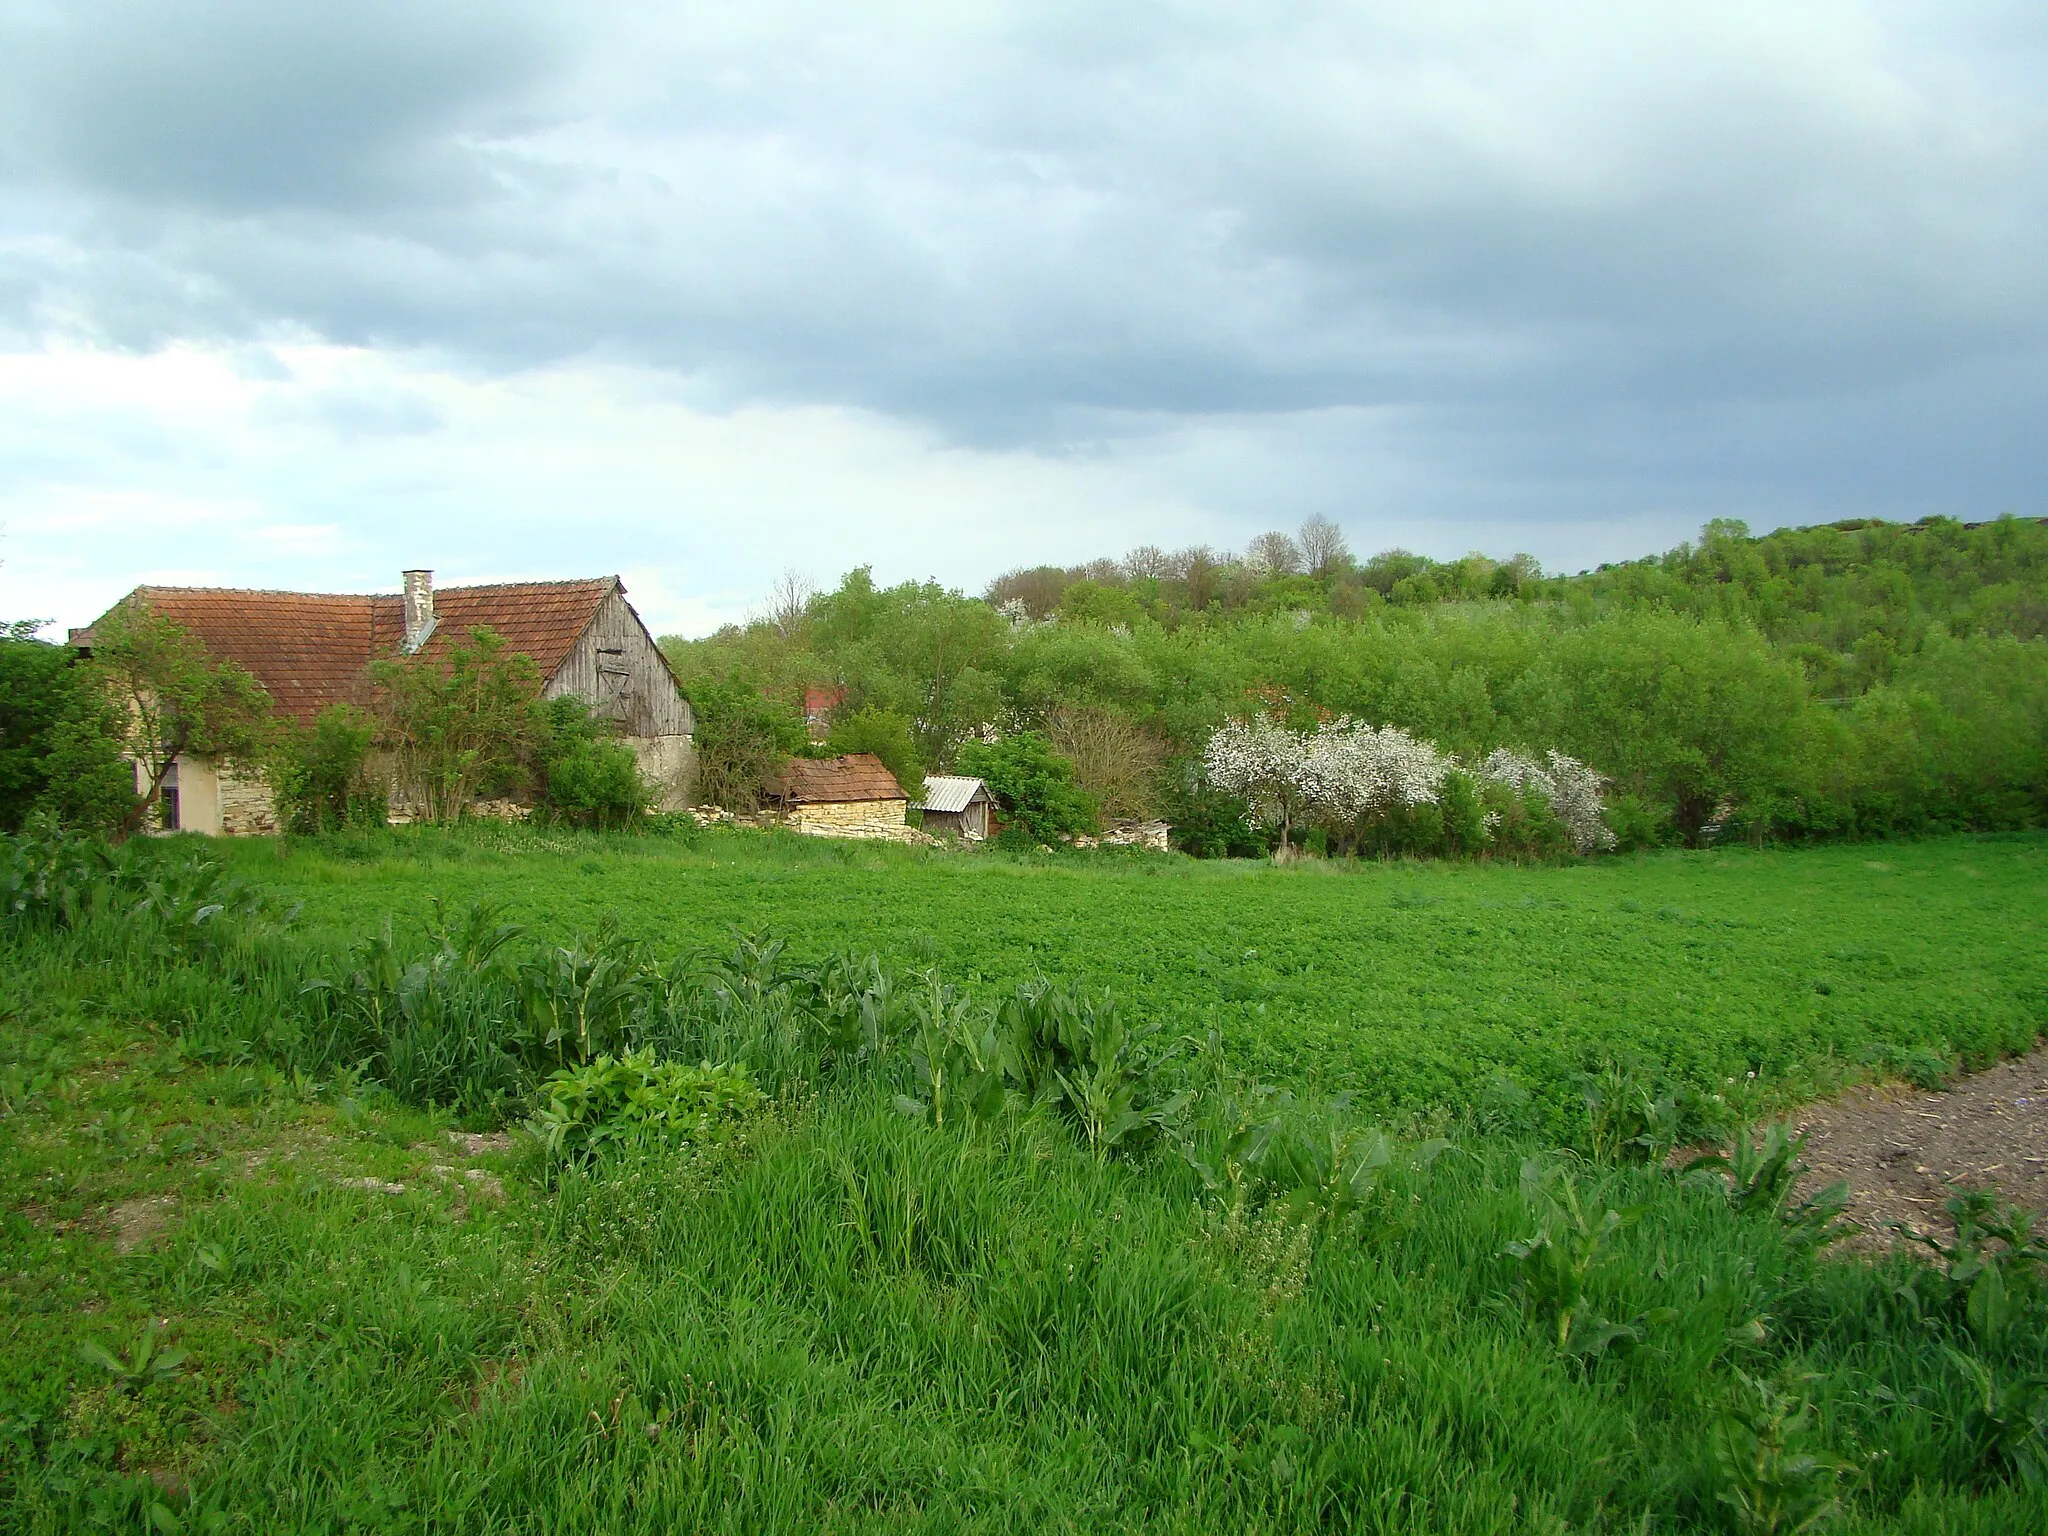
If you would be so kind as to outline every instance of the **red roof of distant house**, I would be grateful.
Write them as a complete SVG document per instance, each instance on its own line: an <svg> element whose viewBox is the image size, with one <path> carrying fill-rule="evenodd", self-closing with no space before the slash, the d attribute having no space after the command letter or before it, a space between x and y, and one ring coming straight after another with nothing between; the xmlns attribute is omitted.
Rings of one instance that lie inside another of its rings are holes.
<svg viewBox="0 0 2048 1536"><path fill-rule="evenodd" d="M857 753L821 760L794 758L765 785L771 797L787 804L843 803L906 799L907 795L881 760L872 753Z"/></svg>
<svg viewBox="0 0 2048 1536"><path fill-rule="evenodd" d="M325 709L337 703L369 704L369 662L397 654L404 634L403 599L396 595L351 595L143 586L123 601L138 601L193 634L215 659L239 663L270 693L279 714L309 724ZM472 630L487 626L505 639L509 651L530 656L546 680L561 666L608 596L624 589L615 577L584 580L438 588L433 592L435 627L417 655L430 661L445 658L452 645L467 642ZM73 632L74 643L90 644L91 629Z"/></svg>

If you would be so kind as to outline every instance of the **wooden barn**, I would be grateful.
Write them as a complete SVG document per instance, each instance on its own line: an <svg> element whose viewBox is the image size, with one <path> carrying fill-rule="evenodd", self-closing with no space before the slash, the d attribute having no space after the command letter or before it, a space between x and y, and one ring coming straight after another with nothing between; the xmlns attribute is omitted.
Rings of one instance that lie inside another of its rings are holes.
<svg viewBox="0 0 2048 1536"><path fill-rule="evenodd" d="M666 661L627 598L619 577L435 589L429 570L405 571L402 593L360 595L144 586L122 601L145 606L193 635L212 656L244 667L268 692L278 715L307 726L332 704L372 705L370 666L374 659L407 655L431 665L477 628L488 627L505 639L509 651L529 656L541 674L543 697L575 696L618 726L663 810L687 806L693 770L693 716ZM175 763L164 807L168 826L212 834L271 832L277 828L267 785L195 756ZM72 631L72 644L90 650L92 630Z"/></svg>
<svg viewBox="0 0 2048 1536"><path fill-rule="evenodd" d="M985 783L980 778L951 776L926 776L923 785L922 826L927 832L977 840L989 838L995 831L995 802Z"/></svg>
<svg viewBox="0 0 2048 1536"><path fill-rule="evenodd" d="M853 753L827 759L793 758L763 786L767 809L793 831L840 836L885 836L905 828L908 796L880 758L870 753Z"/></svg>

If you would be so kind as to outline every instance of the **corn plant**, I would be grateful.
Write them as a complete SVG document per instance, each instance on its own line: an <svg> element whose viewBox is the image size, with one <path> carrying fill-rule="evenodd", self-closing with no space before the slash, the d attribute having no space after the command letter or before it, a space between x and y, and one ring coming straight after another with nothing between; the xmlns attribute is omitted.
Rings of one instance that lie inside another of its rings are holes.
<svg viewBox="0 0 2048 1536"><path fill-rule="evenodd" d="M819 1044L843 1062L874 1061L888 1054L902 1029L908 994L899 992L894 978L872 954L863 959L834 955L810 971L804 978L807 994L805 1010Z"/></svg>
<svg viewBox="0 0 2048 1536"><path fill-rule="evenodd" d="M998 1028L1007 1048L1006 1068L1032 1102L1053 1104L1076 1123L1089 1147L1100 1157L1132 1148L1177 1121L1194 1097L1190 1092L1167 1092L1162 1081L1172 1053L1152 1049L1157 1025L1132 1030L1123 1023L1112 1000L1041 982L1019 987L998 1011Z"/></svg>
<svg viewBox="0 0 2048 1536"><path fill-rule="evenodd" d="M1387 1174L1396 1167L1425 1168L1451 1144L1436 1138L1402 1150L1382 1130L1356 1123L1349 1114L1348 1095L1333 1100L1324 1123L1284 1141L1281 1153L1282 1178L1291 1188L1281 1197L1283 1208L1295 1217L1333 1229L1363 1217L1378 1204Z"/></svg>
<svg viewBox="0 0 2048 1536"><path fill-rule="evenodd" d="M1801 1157L1807 1137L1793 1135L1785 1123L1772 1123L1759 1141L1753 1140L1748 1127L1738 1127L1730 1153L1705 1156L1691 1164L1689 1171L1725 1170L1727 1198L1738 1215L1775 1217L1786 1226L1788 1239L1797 1247L1816 1250L1855 1233L1860 1226L1844 1216L1850 1196L1847 1181L1836 1181L1803 1202L1792 1203L1793 1192L1807 1168Z"/></svg>

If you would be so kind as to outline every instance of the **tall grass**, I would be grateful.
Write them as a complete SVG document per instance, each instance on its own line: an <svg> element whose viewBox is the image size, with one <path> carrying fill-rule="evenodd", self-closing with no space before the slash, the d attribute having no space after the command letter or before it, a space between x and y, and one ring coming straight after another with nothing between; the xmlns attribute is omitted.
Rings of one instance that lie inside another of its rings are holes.
<svg viewBox="0 0 2048 1536"><path fill-rule="evenodd" d="M8 1418L0 1522L29 1531L156 1518L159 1529L322 1530L1778 1530L2040 1531L2046 1506L2032 1473L2048 1440L2048 1301L2025 1227L1965 1232L1967 1251L1870 1263L1829 1261L1784 1198L1783 1144L1738 1147L1733 1170L1677 1175L1660 1162L1654 1097L1634 1135L1614 1117L1635 1090L1611 1080L1579 1154L1447 1122L1448 1143L1385 1134L1338 1101L1297 1099L1241 1076L1218 1050L1127 1030L1106 999L1047 984L985 1001L862 958L799 965L771 941L658 957L610 932L543 947L478 908L339 948L308 943L260 892L145 850L119 861L19 848L0 1003L30 1023L59 998L175 1031L188 1052L455 1111L477 1125L519 1120L551 1076L625 1049L743 1066L768 1102L712 1134L625 1142L606 1155L550 1162L535 1148L507 1209L459 1224L414 1195L365 1211L364 1197L317 1181L253 1186L196 1207L174 1245L130 1262L155 1314L242 1316L263 1342L232 1367L234 1412L182 1493L81 1449L80 1424L118 1416L85 1377L67 1415Z"/></svg>

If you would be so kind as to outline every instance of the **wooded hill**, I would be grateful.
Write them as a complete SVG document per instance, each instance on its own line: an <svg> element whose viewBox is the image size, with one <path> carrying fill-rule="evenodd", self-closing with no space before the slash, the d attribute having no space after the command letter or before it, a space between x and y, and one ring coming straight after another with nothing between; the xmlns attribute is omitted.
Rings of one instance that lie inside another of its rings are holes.
<svg viewBox="0 0 2048 1536"><path fill-rule="evenodd" d="M1529 556L1435 561L1397 549L1355 559L1334 525L1314 519L1295 536L1263 534L1243 555L1139 548L1122 559L1007 572L976 599L928 582L878 588L864 568L823 594L787 581L765 616L698 641L662 642L698 707L703 747L716 759L722 733L772 729L792 736L807 689L830 685L842 742L892 750L900 774L950 765L962 742L983 729L1046 731L1108 815L1162 813L1183 826L1197 851L1222 851L1236 812L1207 793L1194 766L1208 734L1226 718L1262 711L1299 723L1341 714L1404 727L1470 757L1500 746L1558 746L1613 777L1615 829L1631 844L1722 836L1802 837L2041 825L2048 812L2048 521L2006 518L1991 523L1854 521L1752 537L1740 523L1712 522L1698 540L1659 556L1572 576L1546 575Z"/></svg>

